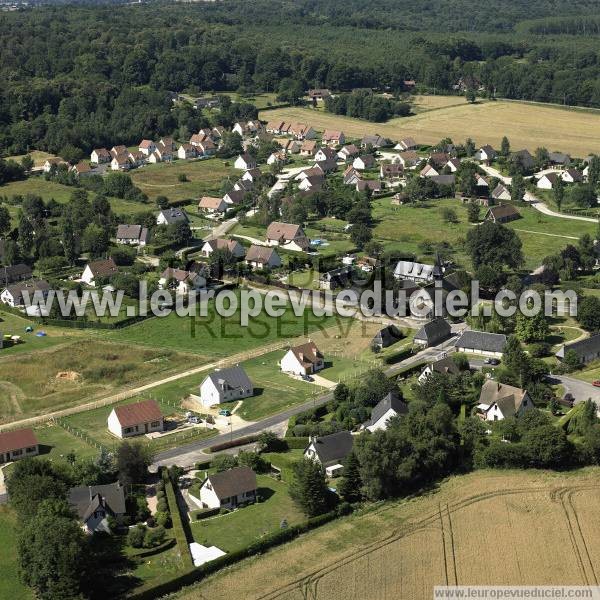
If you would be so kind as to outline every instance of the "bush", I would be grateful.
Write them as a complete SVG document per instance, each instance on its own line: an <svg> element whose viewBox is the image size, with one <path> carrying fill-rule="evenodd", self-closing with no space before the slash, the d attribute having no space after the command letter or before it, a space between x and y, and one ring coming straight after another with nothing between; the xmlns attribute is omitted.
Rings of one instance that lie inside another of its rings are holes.
<svg viewBox="0 0 600 600"><path fill-rule="evenodd" d="M202 461L204 462L200 462L196 463L195 468L198 470L206 470L211 468L211 461Z"/></svg>
<svg viewBox="0 0 600 600"><path fill-rule="evenodd" d="M165 498L166 498L166 496L164 490L164 489L157 491L156 495L157 499L157 501L159 501Z"/></svg>
<svg viewBox="0 0 600 600"><path fill-rule="evenodd" d="M542 343L531 344L529 351L531 356L535 358L542 358L547 357L551 355L551 348L550 344L542 342Z"/></svg>
<svg viewBox="0 0 600 600"><path fill-rule="evenodd" d="M199 520L207 518L219 514L221 508L217 507L216 508L212 508L200 509L192 512L191 515L193 520Z"/></svg>
<svg viewBox="0 0 600 600"><path fill-rule="evenodd" d="M130 546L134 548L143 548L147 529L145 525L140 524L130 529L127 537L127 541Z"/></svg>
<svg viewBox="0 0 600 600"><path fill-rule="evenodd" d="M167 511L163 512L156 512L155 518L156 524L167 529L172 528L172 522L170 513Z"/></svg>
<svg viewBox="0 0 600 600"><path fill-rule="evenodd" d="M157 503L157 511L160 512L166 512L170 509L167 503L166 498L162 497Z"/></svg>
<svg viewBox="0 0 600 600"><path fill-rule="evenodd" d="M227 449L244 445L256 442L258 438L258 435L251 435L214 445L209 448L209 452L218 452Z"/></svg>
<svg viewBox="0 0 600 600"><path fill-rule="evenodd" d="M160 545L164 541L165 537L165 531L163 527L159 525L159 526L152 528L148 529L145 534L144 541L144 548L151 548Z"/></svg>

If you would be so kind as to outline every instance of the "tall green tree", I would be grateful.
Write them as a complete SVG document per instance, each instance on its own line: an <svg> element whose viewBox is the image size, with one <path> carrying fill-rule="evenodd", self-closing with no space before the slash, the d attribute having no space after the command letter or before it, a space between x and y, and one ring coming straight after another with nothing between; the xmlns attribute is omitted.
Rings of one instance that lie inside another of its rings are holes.
<svg viewBox="0 0 600 600"><path fill-rule="evenodd" d="M289 487L289 494L298 507L309 517L317 516L326 512L331 504L329 500L330 494L327 485L324 471L319 462L304 458L294 464L293 469L294 478Z"/></svg>

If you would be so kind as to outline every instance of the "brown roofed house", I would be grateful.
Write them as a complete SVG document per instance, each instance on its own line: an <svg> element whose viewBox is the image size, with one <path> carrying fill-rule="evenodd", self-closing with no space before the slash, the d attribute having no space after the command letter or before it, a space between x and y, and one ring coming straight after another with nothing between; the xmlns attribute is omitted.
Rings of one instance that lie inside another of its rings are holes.
<svg viewBox="0 0 600 600"><path fill-rule="evenodd" d="M0 432L0 464L39 454L39 443L32 429L29 428L3 432Z"/></svg>
<svg viewBox="0 0 600 600"><path fill-rule="evenodd" d="M495 223L506 223L520 218L520 214L516 208L512 205L499 205L490 207L485 216L485 220L489 220Z"/></svg>
<svg viewBox="0 0 600 600"><path fill-rule="evenodd" d="M267 244L271 246L281 246L287 249L299 251L306 251L309 246L309 241L304 231L300 225L278 222L272 222L268 227L266 232Z"/></svg>
<svg viewBox="0 0 600 600"><path fill-rule="evenodd" d="M530 409L535 408L533 402L527 391L510 385L499 383L493 380L488 380L483 384L477 408L479 415L483 420L492 421L502 420L513 416L518 417Z"/></svg>
<svg viewBox="0 0 600 600"><path fill-rule="evenodd" d="M108 418L108 428L111 433L120 438L128 437L156 432L162 432L164 429L164 418L157 402L153 400L147 400L139 402L115 407L111 412Z"/></svg>
<svg viewBox="0 0 600 600"><path fill-rule="evenodd" d="M279 268L282 264L281 259L273 247L261 246L253 244L248 250L246 255L245 262L254 268L260 269L271 268Z"/></svg>
<svg viewBox="0 0 600 600"><path fill-rule="evenodd" d="M310 341L302 345L291 347L281 360L280 364L282 372L303 376L313 374L323 369L325 365L323 355L314 342Z"/></svg>
<svg viewBox="0 0 600 600"><path fill-rule="evenodd" d="M90 262L86 265L81 278L82 281L91 286L96 286L96 279L101 278L108 278L117 273L118 269L116 264L112 258L101 259Z"/></svg>

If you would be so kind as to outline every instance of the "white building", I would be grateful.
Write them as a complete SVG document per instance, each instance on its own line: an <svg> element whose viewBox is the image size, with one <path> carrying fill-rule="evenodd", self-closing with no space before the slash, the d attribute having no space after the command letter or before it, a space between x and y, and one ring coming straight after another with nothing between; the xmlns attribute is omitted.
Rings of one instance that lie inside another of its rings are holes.
<svg viewBox="0 0 600 600"><path fill-rule="evenodd" d="M257 488L256 476L250 467L238 467L235 468L207 475L200 489L200 499L204 508L224 508L233 509L243 505L255 502L256 498Z"/></svg>
<svg viewBox="0 0 600 600"><path fill-rule="evenodd" d="M316 373L324 368L324 359L323 354L319 351L314 342L309 342L298 346L291 347L281 360L280 364L282 372L298 375L307 375Z"/></svg>
<svg viewBox="0 0 600 600"><path fill-rule="evenodd" d="M200 396L202 405L206 407L234 400L240 400L252 396L254 392L253 385L242 367L236 366L228 368L217 370L206 377L200 386Z"/></svg>
<svg viewBox="0 0 600 600"><path fill-rule="evenodd" d="M109 431L118 438L122 438L145 434L153 432L162 432L164 429L164 418L158 405L153 399L140 402L116 407L111 411L107 422Z"/></svg>
<svg viewBox="0 0 600 600"><path fill-rule="evenodd" d="M512 416L519 417L525 412L535 407L527 391L491 380L487 380L484 384L481 391L479 402L477 408L480 418L487 421L498 421Z"/></svg>

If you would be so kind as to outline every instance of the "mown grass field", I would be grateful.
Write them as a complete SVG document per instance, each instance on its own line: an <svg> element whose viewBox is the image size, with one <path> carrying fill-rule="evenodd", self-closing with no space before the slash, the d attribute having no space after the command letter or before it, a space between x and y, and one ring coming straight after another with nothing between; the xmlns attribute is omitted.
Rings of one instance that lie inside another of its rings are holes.
<svg viewBox="0 0 600 600"><path fill-rule="evenodd" d="M340 129L352 137L361 137L366 133L376 133L395 139L408 136L414 137L418 143L427 144L435 143L448 136L457 142L470 137L480 145L488 143L498 148L504 134L509 137L513 148L526 147L533 151L537 146L545 146L550 150L560 150L582 157L600 150L600 113L571 110L558 107L506 101L482 102L471 105L462 99L452 96L446 98L437 96L427 102L420 100L427 109L411 117L392 119L385 123L374 123L327 113L309 108L290 107L265 111L259 115L264 120L300 121L312 124L317 130Z"/></svg>
<svg viewBox="0 0 600 600"><path fill-rule="evenodd" d="M210 597L215 600L241 596L247 599L301 600L309 589L314 600L391 600L399 597L420 600L431 599L434 585L584 585L596 581L600 551L598 528L600 509L597 501L599 469L592 468L564 474L536 471L481 471L448 479L433 492L412 500L388 503L361 514L339 520L303 536L298 540L228 569L179 594L178 599L193 600Z"/></svg>
<svg viewBox="0 0 600 600"><path fill-rule="evenodd" d="M16 516L12 510L6 506L0 506L0 598L14 600L33 600L34 596L32 592L24 585L19 580L18 573L16 549L17 545L16 526Z"/></svg>
<svg viewBox="0 0 600 600"><path fill-rule="evenodd" d="M39 167L43 166L46 160L50 158L56 158L56 155L43 151L33 150L28 154L32 159L34 163L34 167ZM19 155L15 155L7 157L7 160L13 160L20 163L23 158L28 155L23 154Z"/></svg>

